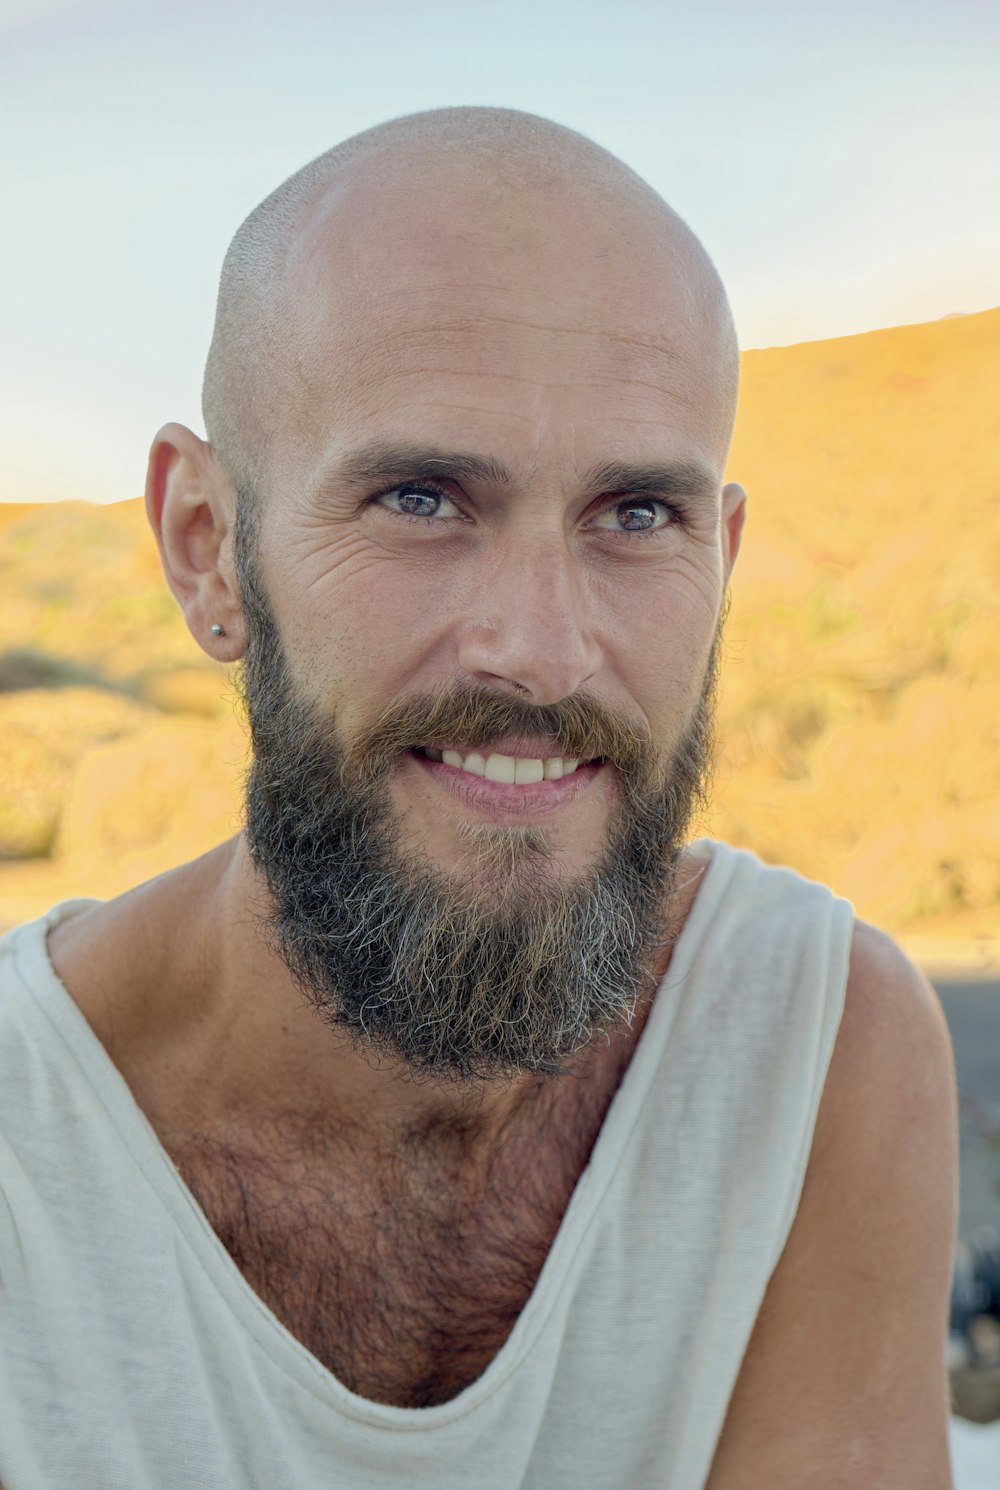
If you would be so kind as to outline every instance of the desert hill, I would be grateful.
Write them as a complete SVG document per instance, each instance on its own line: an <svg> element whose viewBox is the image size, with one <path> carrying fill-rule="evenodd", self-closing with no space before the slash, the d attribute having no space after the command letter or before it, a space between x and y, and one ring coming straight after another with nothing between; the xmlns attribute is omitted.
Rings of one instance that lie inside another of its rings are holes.
<svg viewBox="0 0 1000 1490"><path fill-rule="evenodd" d="M867 916L898 930L947 928L972 938L1000 933L1000 398L999 310L823 342L747 352L730 475L748 487L751 511L734 579L720 722L720 760L713 812L703 828L830 882ZM0 860L0 925L40 909L59 894L105 894L202 850L234 828L243 745L230 703L231 680L193 644L164 585L141 502L0 507Z"/></svg>

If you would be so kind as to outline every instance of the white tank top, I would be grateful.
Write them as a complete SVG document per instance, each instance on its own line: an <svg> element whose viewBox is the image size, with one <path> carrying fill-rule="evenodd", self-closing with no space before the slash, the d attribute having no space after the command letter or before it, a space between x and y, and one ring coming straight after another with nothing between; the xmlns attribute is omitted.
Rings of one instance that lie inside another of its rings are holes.
<svg viewBox="0 0 1000 1490"><path fill-rule="evenodd" d="M112 1062L51 968L44 945L47 928L95 902L70 901L0 941L0 1482L5 1490L529 1490L694 1490L703 1486L756 1314L796 1213L818 1106L842 1010L853 918L849 904L788 870L766 867L749 853L718 843L643 1032L529 1301L500 1352L479 1379L446 1404L416 1410L375 1403L350 1392L290 1334L248 1285L203 1215Z"/></svg>

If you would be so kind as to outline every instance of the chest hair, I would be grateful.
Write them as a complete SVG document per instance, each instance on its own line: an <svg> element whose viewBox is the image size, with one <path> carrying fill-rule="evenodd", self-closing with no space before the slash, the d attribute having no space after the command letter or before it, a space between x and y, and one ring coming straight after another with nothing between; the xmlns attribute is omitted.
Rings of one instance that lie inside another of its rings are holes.
<svg viewBox="0 0 1000 1490"><path fill-rule="evenodd" d="M502 1347L531 1294L622 1073L613 1068L610 1081L577 1082L556 1101L542 1099L516 1121L485 1162L470 1170L468 1136L457 1123L411 1135L377 1160L353 1150L348 1136L322 1159L303 1158L300 1146L243 1144L197 1135L170 1146L182 1176L243 1277L291 1333L350 1390L371 1400L412 1408L448 1402L481 1375Z"/></svg>

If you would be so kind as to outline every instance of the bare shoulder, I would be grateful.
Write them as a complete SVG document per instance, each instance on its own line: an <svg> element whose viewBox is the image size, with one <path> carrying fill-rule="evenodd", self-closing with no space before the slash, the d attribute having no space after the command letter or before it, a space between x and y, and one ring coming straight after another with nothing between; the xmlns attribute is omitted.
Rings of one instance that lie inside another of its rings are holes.
<svg viewBox="0 0 1000 1490"><path fill-rule="evenodd" d="M765 1296L730 1406L709 1484L710 1490L742 1490L765 1483L773 1490L839 1490L864 1485L867 1490L945 1490L950 1484L944 1351L956 1206L957 1158L954 1068L946 1026L932 986L888 936L860 922L855 929L842 1019L818 1115L810 1161L795 1223Z"/></svg>
<svg viewBox="0 0 1000 1490"><path fill-rule="evenodd" d="M864 1093L874 1102L886 1106L888 1116L896 1102L902 1104L902 1115L910 1116L917 1097L936 1099L949 1111L953 1096L953 1064L949 1035L937 996L925 975L910 961L890 936L863 922L855 923L843 1018L828 1077L826 1093L828 1126L831 1117L852 1122L850 1103L844 1111L836 1100L841 1090L853 1100L859 1095L853 1083L876 1071L879 1077Z"/></svg>

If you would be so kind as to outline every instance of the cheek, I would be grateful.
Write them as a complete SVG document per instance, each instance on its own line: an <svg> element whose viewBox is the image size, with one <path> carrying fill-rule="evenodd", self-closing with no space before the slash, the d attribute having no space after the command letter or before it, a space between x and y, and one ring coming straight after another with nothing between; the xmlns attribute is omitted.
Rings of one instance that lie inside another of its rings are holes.
<svg viewBox="0 0 1000 1490"><path fill-rule="evenodd" d="M719 618L720 591L703 570L685 572L677 569L634 591L617 605L614 629L615 643L608 660L623 685L654 727L671 727L688 716L701 696Z"/></svg>
<svg viewBox="0 0 1000 1490"><path fill-rule="evenodd" d="M335 709L347 728L379 711L387 701L415 688L428 660L438 654L447 627L442 605L434 600L442 589L420 564L402 563L358 542L330 543L302 557L296 570L292 555L271 583L272 601L296 681L318 706Z"/></svg>

